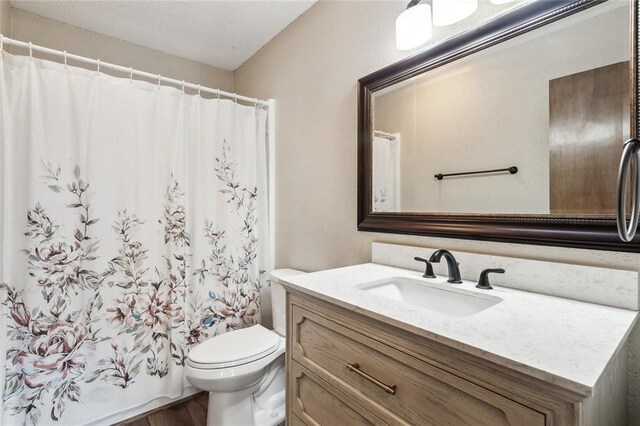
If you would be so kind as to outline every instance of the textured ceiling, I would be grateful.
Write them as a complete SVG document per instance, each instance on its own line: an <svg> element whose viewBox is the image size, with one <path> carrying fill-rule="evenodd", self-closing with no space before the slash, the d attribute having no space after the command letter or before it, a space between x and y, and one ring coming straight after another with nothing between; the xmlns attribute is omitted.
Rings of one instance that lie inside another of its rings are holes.
<svg viewBox="0 0 640 426"><path fill-rule="evenodd" d="M139 45L228 70L234 70L250 57L288 25L314 4L316 0L264 1L196 1L192 0L170 1L129 0L125 1L105 0L10 0L12 6L19 9Z"/></svg>

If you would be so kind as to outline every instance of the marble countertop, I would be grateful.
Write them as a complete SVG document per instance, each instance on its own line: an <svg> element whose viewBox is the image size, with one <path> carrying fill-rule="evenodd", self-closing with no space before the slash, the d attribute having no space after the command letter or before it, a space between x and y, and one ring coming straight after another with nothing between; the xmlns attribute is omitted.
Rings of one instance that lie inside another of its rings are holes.
<svg viewBox="0 0 640 426"><path fill-rule="evenodd" d="M286 287L306 293L412 332L479 356L510 368L588 396L612 357L620 350L626 350L625 342L637 318L637 311L616 308L495 286L493 290L479 290L469 281L454 285L446 283L446 277L423 279L421 273L388 266L369 263L283 278L282 284ZM358 285L392 277L407 277L503 299L500 303L470 316L455 316L429 310L362 291Z"/></svg>

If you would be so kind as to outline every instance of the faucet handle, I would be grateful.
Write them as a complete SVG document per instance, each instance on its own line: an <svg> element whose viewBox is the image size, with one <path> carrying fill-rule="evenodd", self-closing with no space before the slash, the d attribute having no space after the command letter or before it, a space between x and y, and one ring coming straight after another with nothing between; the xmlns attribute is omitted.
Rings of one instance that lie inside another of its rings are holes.
<svg viewBox="0 0 640 426"><path fill-rule="evenodd" d="M487 289L485 290L493 289L489 281L489 273L505 273L505 270L501 268L490 268L482 271L479 278L477 285L474 287L481 289Z"/></svg>
<svg viewBox="0 0 640 426"><path fill-rule="evenodd" d="M426 263L425 268L425 273L423 274L423 278L436 278L436 275L435 275L430 261L426 259L419 257L414 257L414 260Z"/></svg>

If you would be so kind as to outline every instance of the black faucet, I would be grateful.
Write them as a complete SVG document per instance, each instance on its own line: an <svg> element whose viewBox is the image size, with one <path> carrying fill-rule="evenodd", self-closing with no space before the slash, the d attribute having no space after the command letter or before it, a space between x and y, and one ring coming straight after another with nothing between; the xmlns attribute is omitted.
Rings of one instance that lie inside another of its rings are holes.
<svg viewBox="0 0 640 426"><path fill-rule="evenodd" d="M489 273L505 273L505 270L502 268L489 268L491 269L486 269L481 272L476 288L489 290L493 289L489 281Z"/></svg>
<svg viewBox="0 0 640 426"><path fill-rule="evenodd" d="M430 257L429 262L439 263L442 257L444 256L447 263L449 277L448 282L451 283L458 284L463 282L460 273L457 262L453 254L446 250L441 249L434 252Z"/></svg>
<svg viewBox="0 0 640 426"><path fill-rule="evenodd" d="M431 263L427 260L419 257L414 257L414 260L426 263L425 268L425 273L423 274L423 278L436 278L436 274L435 276Z"/></svg>

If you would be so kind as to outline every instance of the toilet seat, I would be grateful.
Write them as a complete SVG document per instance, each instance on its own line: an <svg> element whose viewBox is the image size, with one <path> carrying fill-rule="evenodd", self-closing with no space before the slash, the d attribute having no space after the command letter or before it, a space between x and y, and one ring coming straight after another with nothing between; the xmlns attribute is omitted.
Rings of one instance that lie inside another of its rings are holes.
<svg viewBox="0 0 640 426"><path fill-rule="evenodd" d="M275 352L281 345L281 336L259 325L255 325L248 328L233 331L211 338L192 349L187 360L187 364L194 368L207 370L212 369L220 369L244 365L264 358Z"/></svg>

